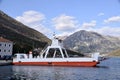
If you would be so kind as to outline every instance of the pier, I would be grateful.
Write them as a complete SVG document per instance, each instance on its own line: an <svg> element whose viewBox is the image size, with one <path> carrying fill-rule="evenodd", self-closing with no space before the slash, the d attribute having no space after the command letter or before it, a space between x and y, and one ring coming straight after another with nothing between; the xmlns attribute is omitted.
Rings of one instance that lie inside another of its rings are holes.
<svg viewBox="0 0 120 80"><path fill-rule="evenodd" d="M9 65L13 64L12 63L12 60L0 60L0 66Z"/></svg>

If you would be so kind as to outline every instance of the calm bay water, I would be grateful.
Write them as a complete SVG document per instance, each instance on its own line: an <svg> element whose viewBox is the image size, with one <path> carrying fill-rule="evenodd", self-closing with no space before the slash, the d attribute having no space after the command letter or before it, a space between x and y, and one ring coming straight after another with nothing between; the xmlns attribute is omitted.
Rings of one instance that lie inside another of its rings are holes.
<svg viewBox="0 0 120 80"><path fill-rule="evenodd" d="M52 67L42 66L11 66L13 65L5 66L0 66L0 80L120 80L120 58L111 58L105 61L101 62L102 63L97 66L99 67L56 67L50 66Z"/></svg>

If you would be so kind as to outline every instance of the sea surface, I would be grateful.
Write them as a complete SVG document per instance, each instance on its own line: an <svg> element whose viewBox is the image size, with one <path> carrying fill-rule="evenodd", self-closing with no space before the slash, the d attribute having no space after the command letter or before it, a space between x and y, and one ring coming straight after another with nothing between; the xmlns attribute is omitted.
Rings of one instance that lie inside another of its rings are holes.
<svg viewBox="0 0 120 80"><path fill-rule="evenodd" d="M96 67L63 67L47 66L15 66L11 65L7 66L0 66L0 80L120 80L120 58L110 58L107 60L102 62Z"/></svg>

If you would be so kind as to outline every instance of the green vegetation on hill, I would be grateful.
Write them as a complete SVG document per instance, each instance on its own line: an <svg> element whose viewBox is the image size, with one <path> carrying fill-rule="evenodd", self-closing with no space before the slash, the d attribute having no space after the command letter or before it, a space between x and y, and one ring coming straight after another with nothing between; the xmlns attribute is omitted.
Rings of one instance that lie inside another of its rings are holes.
<svg viewBox="0 0 120 80"><path fill-rule="evenodd" d="M33 49L33 47L36 48L43 48L45 45L50 44L51 41L46 36L39 32L35 30L28 27L12 18L5 14L4 12L0 11L0 36L1 36L12 41L13 41L14 45L13 48L14 46L13 51L13 53L22 52L28 52L28 51Z"/></svg>

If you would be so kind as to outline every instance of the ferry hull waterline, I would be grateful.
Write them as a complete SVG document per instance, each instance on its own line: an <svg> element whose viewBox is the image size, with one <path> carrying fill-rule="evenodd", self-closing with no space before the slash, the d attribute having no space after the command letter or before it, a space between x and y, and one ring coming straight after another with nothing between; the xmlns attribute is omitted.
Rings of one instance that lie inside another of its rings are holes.
<svg viewBox="0 0 120 80"><path fill-rule="evenodd" d="M21 65L32 66L30 65L35 66L65 66L78 67L94 67L99 63L97 62L23 62L21 63L17 62L12 63L15 65Z"/></svg>
<svg viewBox="0 0 120 80"><path fill-rule="evenodd" d="M66 49L63 46L62 41L57 38L54 35L54 38L52 40L52 44L46 48L47 49L41 51L39 54L40 55L35 56L34 57L32 52L28 53L30 54L26 54L16 53L14 56L13 61L13 65L25 65L40 66L72 66L87 67L93 67L97 65L97 64L101 62L99 61L98 57L99 59L99 54L98 52L90 54L92 55L88 57L89 56L77 57L79 56L75 57L77 56L71 57L69 56Z"/></svg>
<svg viewBox="0 0 120 80"><path fill-rule="evenodd" d="M95 58L94 60L90 58L63 58L65 59L61 58L56 58L58 59L51 58L47 59L49 58L43 59L45 58L41 59L37 58L33 59L27 58L29 59L25 59L21 60L23 59L16 60L12 63L15 65L29 65L44 66L79 66L90 67L95 66L100 62L96 61L95 62Z"/></svg>

